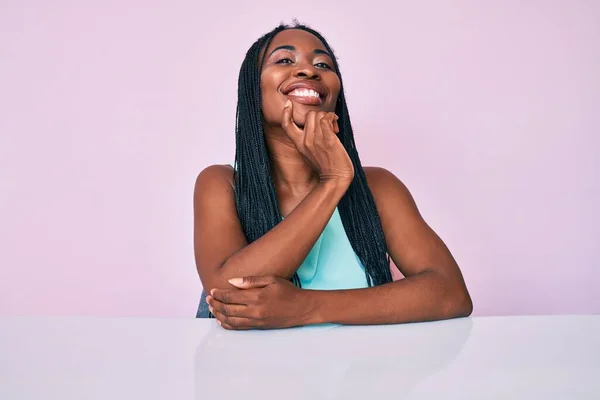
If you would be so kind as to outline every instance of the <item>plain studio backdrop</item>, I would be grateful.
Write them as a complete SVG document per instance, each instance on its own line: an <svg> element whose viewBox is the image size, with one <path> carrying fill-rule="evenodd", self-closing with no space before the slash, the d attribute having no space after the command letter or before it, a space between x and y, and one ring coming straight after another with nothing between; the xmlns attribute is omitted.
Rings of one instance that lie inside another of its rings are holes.
<svg viewBox="0 0 600 400"><path fill-rule="evenodd" d="M594 1L327 1L223 1L121 0L51 1L1 0L0 15L0 315L92 315L193 317L202 289L194 266L192 196L195 177L208 164L233 162L237 75L246 50L262 34L295 18L322 32L336 51L344 81L362 164L384 166L400 177L411 190L425 218L447 243L462 269L475 304L475 315L600 313L600 150L600 2Z"/></svg>

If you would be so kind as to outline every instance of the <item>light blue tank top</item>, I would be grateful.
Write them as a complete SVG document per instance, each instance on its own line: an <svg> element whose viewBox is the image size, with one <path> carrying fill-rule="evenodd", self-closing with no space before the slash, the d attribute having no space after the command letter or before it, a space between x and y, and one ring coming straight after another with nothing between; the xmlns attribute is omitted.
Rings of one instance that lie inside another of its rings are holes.
<svg viewBox="0 0 600 400"><path fill-rule="evenodd" d="M313 247L297 271L303 289L324 290L349 289L368 287L364 267L352 247L346 234L338 209L336 208L325 228Z"/></svg>

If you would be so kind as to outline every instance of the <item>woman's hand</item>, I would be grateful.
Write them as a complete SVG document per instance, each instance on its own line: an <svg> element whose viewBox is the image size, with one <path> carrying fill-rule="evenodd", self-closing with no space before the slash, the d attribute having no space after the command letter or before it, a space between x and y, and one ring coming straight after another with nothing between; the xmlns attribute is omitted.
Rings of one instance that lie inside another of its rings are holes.
<svg viewBox="0 0 600 400"><path fill-rule="evenodd" d="M351 159L337 136L339 130L337 114L330 112L309 111L306 116L306 121L303 131L293 122L293 103L288 99L284 108L283 114L282 127L299 151L319 174L321 181L334 180L349 184L354 176L354 169Z"/></svg>
<svg viewBox="0 0 600 400"><path fill-rule="evenodd" d="M261 277L249 277L233 279L229 282L237 288L227 289L212 289L207 297L207 301L210 310L223 328L231 330L266 329L288 328L307 324L315 308L308 295L308 291L300 289L285 279L275 276L263 276Z"/></svg>

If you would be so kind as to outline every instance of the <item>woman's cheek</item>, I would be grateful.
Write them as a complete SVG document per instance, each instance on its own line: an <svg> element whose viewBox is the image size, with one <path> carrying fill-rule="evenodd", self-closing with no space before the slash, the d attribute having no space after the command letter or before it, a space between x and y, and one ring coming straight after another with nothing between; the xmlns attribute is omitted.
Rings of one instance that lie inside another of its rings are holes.
<svg viewBox="0 0 600 400"><path fill-rule="evenodd" d="M263 99L262 104L262 109L263 115L265 122L271 125L278 125L282 123L283 117L283 103L280 107L273 101L269 101L269 99Z"/></svg>

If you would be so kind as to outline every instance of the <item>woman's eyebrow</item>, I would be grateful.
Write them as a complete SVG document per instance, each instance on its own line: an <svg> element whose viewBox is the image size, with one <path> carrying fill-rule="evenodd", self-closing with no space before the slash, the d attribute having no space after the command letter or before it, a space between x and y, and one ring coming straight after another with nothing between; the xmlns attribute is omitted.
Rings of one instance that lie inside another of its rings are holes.
<svg viewBox="0 0 600 400"><path fill-rule="evenodd" d="M297 49L293 46L289 45L283 45L275 48L269 55L269 57L274 53L277 51L282 50L296 51L295 50Z"/></svg>
<svg viewBox="0 0 600 400"><path fill-rule="evenodd" d="M283 50L296 51L296 50L295 46L289 45L284 45L276 47L270 54L269 57L274 53L279 50ZM332 58L330 54L326 50L320 49L317 49L313 50L314 55L315 54L323 54L328 56Z"/></svg>
<svg viewBox="0 0 600 400"><path fill-rule="evenodd" d="M333 58L329 52L325 50L321 49L315 49L314 52L316 54L321 54L326 55L333 59Z"/></svg>

